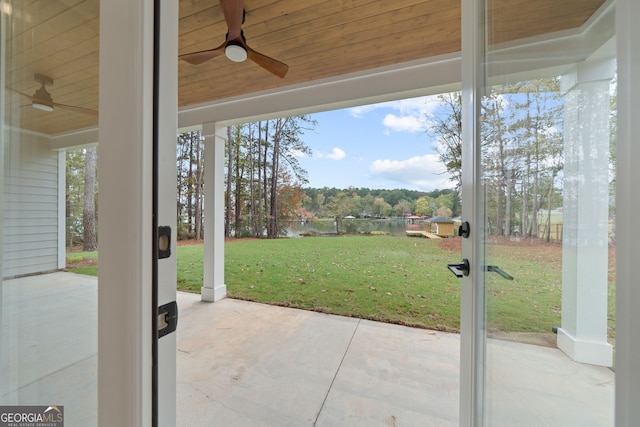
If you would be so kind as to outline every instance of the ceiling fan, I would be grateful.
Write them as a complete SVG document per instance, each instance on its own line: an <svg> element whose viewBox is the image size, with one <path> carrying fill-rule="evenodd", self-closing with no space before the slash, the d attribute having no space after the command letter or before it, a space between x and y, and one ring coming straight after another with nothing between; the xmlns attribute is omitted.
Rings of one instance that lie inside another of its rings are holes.
<svg viewBox="0 0 640 427"><path fill-rule="evenodd" d="M281 78L285 76L288 70L288 65L255 51L248 46L243 31L241 27L244 22L245 13L243 0L220 0L220 2L228 29L225 42L213 49L206 50L180 55L179 58L194 65L198 65L218 56L224 55L233 62L243 62L248 59L275 75Z"/></svg>
<svg viewBox="0 0 640 427"><path fill-rule="evenodd" d="M70 111L83 113L98 116L98 111L92 109L81 107L58 103L53 101L51 94L46 90L46 85L53 85L53 79L44 75L35 73L34 80L40 83L41 87L37 89L32 96L10 88L14 92L23 96L31 100L31 106L39 110L50 112L54 111L56 109L62 109Z"/></svg>

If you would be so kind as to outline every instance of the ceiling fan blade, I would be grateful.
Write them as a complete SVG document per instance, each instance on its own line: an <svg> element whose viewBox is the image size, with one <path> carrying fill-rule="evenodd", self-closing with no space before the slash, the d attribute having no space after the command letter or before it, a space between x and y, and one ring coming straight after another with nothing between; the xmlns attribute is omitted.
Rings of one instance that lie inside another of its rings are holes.
<svg viewBox="0 0 640 427"><path fill-rule="evenodd" d="M227 40L233 40L241 36L241 27L244 20L244 0L220 0L220 2L228 29Z"/></svg>
<svg viewBox="0 0 640 427"><path fill-rule="evenodd" d="M220 4L227 24L228 30L225 42L216 48L212 49L180 55L179 58L194 65L199 65L217 56L225 54L231 60L237 62L241 62L248 59L275 75L282 78L288 73L288 65L260 53L247 46L242 30L245 14L243 0L220 0ZM243 51L243 49L246 53L246 58Z"/></svg>
<svg viewBox="0 0 640 427"><path fill-rule="evenodd" d="M23 96L29 99L30 101L32 98L32 96L19 91L10 87L6 87L8 90L12 92Z"/></svg>
<svg viewBox="0 0 640 427"><path fill-rule="evenodd" d="M288 65L272 58L262 54L252 49L245 44L248 59L275 75L281 78L284 78L288 71Z"/></svg>
<svg viewBox="0 0 640 427"><path fill-rule="evenodd" d="M198 65L203 63L213 58L224 54L225 51L226 41L224 43L217 47L213 49L206 50L190 53L179 55L179 59L183 60L193 65Z"/></svg>
<svg viewBox="0 0 640 427"><path fill-rule="evenodd" d="M98 116L98 111L92 109L76 106L52 102L51 96L46 90L44 86L45 82L52 84L53 80L45 76L36 74L36 77L40 76L40 79L47 79L47 81L35 79L44 85L38 90L37 90L35 95L31 96L10 87L6 88L12 92L20 95L30 100L31 104L20 106L23 107L36 107L36 101L40 104L44 104L49 107L49 112L51 107Z"/></svg>
<svg viewBox="0 0 640 427"><path fill-rule="evenodd" d="M98 117L98 111L92 109L81 107L64 104L62 104L54 102L53 104L54 108L58 108L70 111L93 115Z"/></svg>

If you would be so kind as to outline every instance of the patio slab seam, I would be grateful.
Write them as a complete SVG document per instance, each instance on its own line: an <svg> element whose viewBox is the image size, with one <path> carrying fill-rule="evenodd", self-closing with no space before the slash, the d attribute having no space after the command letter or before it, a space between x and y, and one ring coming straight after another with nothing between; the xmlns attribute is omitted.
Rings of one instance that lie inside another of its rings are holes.
<svg viewBox="0 0 640 427"><path fill-rule="evenodd" d="M331 392L334 384L339 374L345 359L350 349L361 322L361 319L358 320L348 344L344 352L340 362L337 368L333 378L328 388L319 410L314 421L313 426L315 427L321 415L327 401L327 399Z"/></svg>

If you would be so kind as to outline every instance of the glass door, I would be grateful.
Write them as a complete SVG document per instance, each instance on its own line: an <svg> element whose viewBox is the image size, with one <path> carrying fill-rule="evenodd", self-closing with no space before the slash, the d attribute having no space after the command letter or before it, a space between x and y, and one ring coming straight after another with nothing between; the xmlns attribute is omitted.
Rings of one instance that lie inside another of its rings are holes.
<svg viewBox="0 0 640 427"><path fill-rule="evenodd" d="M470 221L471 234L463 246L463 258L470 260L470 275L463 280L463 332L473 330L472 338L463 339L463 351L472 355L463 366L462 425L510 426L519 425L608 426L614 423L615 269L615 148L616 86L613 2L578 0L552 4L542 0L525 2L477 1L463 13L463 29L475 32L475 38L463 33L463 52L466 45L466 78L463 84L468 124L463 162L463 219ZM465 397L465 380L470 390Z"/></svg>
<svg viewBox="0 0 640 427"><path fill-rule="evenodd" d="M0 224L0 248L0 425L26 425L36 418L52 426L134 425L175 426L175 325L175 244L170 229L175 229L175 147L177 112L177 1L156 1L158 22L154 25L154 4L144 0L130 1L0 0ZM95 266L87 275L65 272L67 249L88 253L70 255L75 260L91 259L99 262L99 283ZM80 164L94 170L79 177L66 170L66 151L82 152ZM87 178L99 171L99 198ZM156 56L153 49L154 27L162 30L157 33ZM151 80L161 89L153 97ZM151 291L151 276L155 275L155 295ZM97 238L97 247L83 244Z"/></svg>
<svg viewBox="0 0 640 427"><path fill-rule="evenodd" d="M74 425L97 426L97 277L64 272L67 242L81 242L70 249L94 256L97 249L89 242L95 235L95 200L90 177L95 175L95 158L86 153L94 151L97 142L98 112L99 1L70 2L62 0L32 1L1 0L0 5L0 198L1 247L0 274L0 425L36 425L29 421L38 419L51 426ZM85 176L68 179L65 172L66 150L73 150L79 144ZM78 206L73 201L84 198L82 186L86 189L85 225L66 222L69 217L82 218L82 213L76 216ZM80 183L82 187L67 190L67 184ZM83 238L66 239L70 232Z"/></svg>

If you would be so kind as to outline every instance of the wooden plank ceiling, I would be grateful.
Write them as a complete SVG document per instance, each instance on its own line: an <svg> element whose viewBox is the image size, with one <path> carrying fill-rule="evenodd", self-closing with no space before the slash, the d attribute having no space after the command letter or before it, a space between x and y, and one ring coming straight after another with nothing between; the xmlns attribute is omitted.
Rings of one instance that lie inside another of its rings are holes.
<svg viewBox="0 0 640 427"><path fill-rule="evenodd" d="M264 90L277 88L408 61L460 51L460 1L444 0L245 0L246 20L243 26L248 45L253 49L288 64L289 72L282 80L251 62L235 63L222 56L196 66L179 60L179 106L184 107ZM56 134L97 126L97 116L58 108L51 112L43 112L30 107L30 97L40 85L33 79L36 72L51 77L55 83L47 88L55 102L94 110L98 109L99 0L21 0L13 2L15 9L10 14L13 32L6 42L8 53L6 84L11 90L7 92L7 119L12 125L47 134ZM489 0L490 42L499 43L579 27L600 7L605 0ZM226 25L218 0L179 0L179 54L218 47L225 39Z"/></svg>

